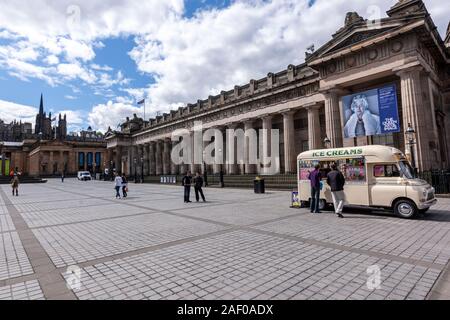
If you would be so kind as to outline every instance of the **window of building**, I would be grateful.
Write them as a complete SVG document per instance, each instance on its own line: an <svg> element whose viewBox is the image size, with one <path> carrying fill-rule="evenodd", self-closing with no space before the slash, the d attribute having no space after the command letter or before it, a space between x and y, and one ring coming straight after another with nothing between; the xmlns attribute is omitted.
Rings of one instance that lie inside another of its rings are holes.
<svg viewBox="0 0 450 320"><path fill-rule="evenodd" d="M400 172L398 168L395 164L392 164L388 165L375 165L374 168L374 177L400 177Z"/></svg>

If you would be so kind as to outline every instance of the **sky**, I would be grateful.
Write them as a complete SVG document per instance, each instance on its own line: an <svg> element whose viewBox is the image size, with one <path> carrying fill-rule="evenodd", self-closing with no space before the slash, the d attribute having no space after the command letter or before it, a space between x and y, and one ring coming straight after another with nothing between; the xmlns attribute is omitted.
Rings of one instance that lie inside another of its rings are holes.
<svg viewBox="0 0 450 320"><path fill-rule="evenodd" d="M115 129L130 115L143 116L143 106L138 106L137 102L146 98L146 115L149 119L158 112L165 112L207 97L263 77L269 73L283 70L290 64L301 64L304 60L304 52L312 43L317 48L326 43L334 32L343 26L346 12L355 10L366 19L382 18L396 0L155 0L33 0L0 0L0 119L10 123L14 119L33 122L39 106L40 94L43 93L45 109L54 115L67 114L69 131L80 131L90 126L95 130L106 131L109 126ZM443 39L450 17L450 10L446 0L424 0L426 5Z"/></svg>

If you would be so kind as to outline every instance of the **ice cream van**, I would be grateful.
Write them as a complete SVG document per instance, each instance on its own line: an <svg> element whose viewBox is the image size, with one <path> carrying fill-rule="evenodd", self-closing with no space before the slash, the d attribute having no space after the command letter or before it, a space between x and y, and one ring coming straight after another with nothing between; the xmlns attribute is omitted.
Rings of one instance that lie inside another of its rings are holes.
<svg viewBox="0 0 450 320"><path fill-rule="evenodd" d="M433 205L437 203L434 188L424 180L415 178L413 170L403 153L398 149L385 146L373 145L367 146L318 150L312 150L300 154L297 159L298 171L298 196L302 205L308 205L311 197L311 190L309 178L309 174L316 164L320 164L322 175L324 179L321 184L320 207L321 211L332 204L331 192L325 178L330 169L332 163L336 164L345 177L346 181L344 188L347 206L363 206L389 209L402 218L412 218L419 213L425 213Z"/></svg>

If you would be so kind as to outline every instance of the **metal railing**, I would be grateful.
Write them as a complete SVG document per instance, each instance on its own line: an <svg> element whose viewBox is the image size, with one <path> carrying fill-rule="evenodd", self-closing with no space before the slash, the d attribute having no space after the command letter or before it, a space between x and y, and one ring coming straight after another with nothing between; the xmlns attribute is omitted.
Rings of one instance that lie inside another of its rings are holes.
<svg viewBox="0 0 450 320"><path fill-rule="evenodd" d="M436 194L449 194L450 192L450 170L431 170L433 171L429 171L419 172L418 177L422 179L427 181L429 183L435 188L436 192Z"/></svg>

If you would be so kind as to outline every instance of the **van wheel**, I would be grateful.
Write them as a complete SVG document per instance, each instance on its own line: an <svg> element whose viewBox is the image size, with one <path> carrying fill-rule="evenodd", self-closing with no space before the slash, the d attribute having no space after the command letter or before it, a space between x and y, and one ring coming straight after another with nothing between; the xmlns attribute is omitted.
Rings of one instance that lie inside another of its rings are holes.
<svg viewBox="0 0 450 320"><path fill-rule="evenodd" d="M410 200L405 199L403 200L404 199L397 201L394 207L394 210L395 214L403 218L407 219L412 218L417 215L418 211L418 210L415 204Z"/></svg>

